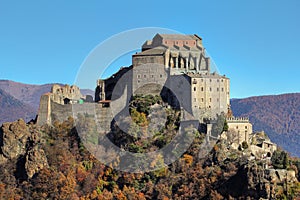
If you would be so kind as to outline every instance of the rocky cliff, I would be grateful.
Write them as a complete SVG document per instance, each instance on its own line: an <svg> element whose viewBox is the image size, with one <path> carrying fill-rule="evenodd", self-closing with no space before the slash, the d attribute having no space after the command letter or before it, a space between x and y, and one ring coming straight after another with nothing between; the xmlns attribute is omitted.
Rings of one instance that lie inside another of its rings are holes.
<svg viewBox="0 0 300 200"><path fill-rule="evenodd" d="M4 123L0 130L0 164L4 165L8 162L13 162L17 166L16 173L18 173L20 177L26 177L31 178L35 174L45 167L48 167L47 159L43 149L41 148L40 144L42 141L42 135L40 131L33 124L27 125L21 118L20 120L13 122Z"/></svg>

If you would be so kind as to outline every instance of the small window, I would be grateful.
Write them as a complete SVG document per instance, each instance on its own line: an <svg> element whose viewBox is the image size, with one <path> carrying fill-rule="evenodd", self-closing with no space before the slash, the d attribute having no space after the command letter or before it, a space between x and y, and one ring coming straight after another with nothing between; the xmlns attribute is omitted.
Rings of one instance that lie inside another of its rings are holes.
<svg viewBox="0 0 300 200"><path fill-rule="evenodd" d="M247 126L245 126L245 129L247 129Z"/></svg>
<svg viewBox="0 0 300 200"><path fill-rule="evenodd" d="M212 82L212 79L210 79L210 82Z"/></svg>
<svg viewBox="0 0 300 200"><path fill-rule="evenodd" d="M204 102L204 98L201 98L201 102Z"/></svg>
<svg viewBox="0 0 300 200"><path fill-rule="evenodd" d="M238 126L236 126L236 129L238 129Z"/></svg>
<svg viewBox="0 0 300 200"><path fill-rule="evenodd" d="M151 78L154 78L154 75L151 75Z"/></svg>
<svg viewBox="0 0 300 200"><path fill-rule="evenodd" d="M219 88L217 88L217 92L219 92Z"/></svg>
<svg viewBox="0 0 300 200"><path fill-rule="evenodd" d="M210 86L210 91L212 91L212 88Z"/></svg>
<svg viewBox="0 0 300 200"><path fill-rule="evenodd" d="M141 78L141 75L139 74L138 73L137 78Z"/></svg>
<svg viewBox="0 0 300 200"><path fill-rule="evenodd" d="M144 78L146 78L147 77L144 73Z"/></svg>
<svg viewBox="0 0 300 200"><path fill-rule="evenodd" d="M211 101L209 102L212 102L212 98L208 99Z"/></svg>
<svg viewBox="0 0 300 200"><path fill-rule="evenodd" d="M217 102L219 102L219 98L217 98Z"/></svg>
<svg viewBox="0 0 300 200"><path fill-rule="evenodd" d="M220 81L223 82L223 79Z"/></svg>
<svg viewBox="0 0 300 200"><path fill-rule="evenodd" d="M196 91L196 87L194 87L194 91Z"/></svg>
<svg viewBox="0 0 300 200"><path fill-rule="evenodd" d="M224 88L222 88L221 90L223 93L224 89Z"/></svg>
<svg viewBox="0 0 300 200"><path fill-rule="evenodd" d="M162 76L164 75L160 74L160 78L164 77Z"/></svg>
<svg viewBox="0 0 300 200"><path fill-rule="evenodd" d="M201 83L202 82L205 80L201 79Z"/></svg>
<svg viewBox="0 0 300 200"><path fill-rule="evenodd" d="M201 91L204 91L204 89L205 88L201 87Z"/></svg>

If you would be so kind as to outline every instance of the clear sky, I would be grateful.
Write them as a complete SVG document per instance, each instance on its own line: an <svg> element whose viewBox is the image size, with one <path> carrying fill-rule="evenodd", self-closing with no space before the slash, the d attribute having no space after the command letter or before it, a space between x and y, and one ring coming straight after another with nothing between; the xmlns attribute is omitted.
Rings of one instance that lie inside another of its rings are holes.
<svg viewBox="0 0 300 200"><path fill-rule="evenodd" d="M61 0L29 0L25 1L5 0L0 0L0 79L7 79L19 82L35 84L51 83L55 82L72 84L84 60L96 46L111 36L130 29L146 27L159 27L171 29L187 34L195 33L201 36L205 47L218 67L221 74L226 74L231 80L231 97L239 98L248 96L300 92L300 0L294 0L246 0L164 1L111 1L91 0L87 1ZM126 65L130 65L131 57L130 54L119 59Z"/></svg>

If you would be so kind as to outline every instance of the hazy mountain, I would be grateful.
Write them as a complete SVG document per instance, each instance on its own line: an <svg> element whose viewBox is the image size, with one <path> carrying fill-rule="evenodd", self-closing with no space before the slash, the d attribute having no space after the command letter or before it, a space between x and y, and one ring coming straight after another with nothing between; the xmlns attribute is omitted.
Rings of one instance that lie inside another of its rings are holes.
<svg viewBox="0 0 300 200"><path fill-rule="evenodd" d="M0 89L0 125L4 122L9 122L14 121L20 118L22 118L27 121L28 121L35 118L36 114L36 112L34 108L29 105L22 102L12 96L4 91Z"/></svg>
<svg viewBox="0 0 300 200"><path fill-rule="evenodd" d="M45 93L50 91L53 84L36 85L26 84L11 81L7 80L0 80L0 89L1 89L15 98L24 103L29 105L35 109L36 110L37 110L39 106L40 96Z"/></svg>
<svg viewBox="0 0 300 200"><path fill-rule="evenodd" d="M279 95L261 96L253 97L242 99L231 99L231 107L233 112L235 116L248 116L253 124L254 131L259 131L263 130L269 135L270 139L294 155L300 156L300 145L299 147L300 139L300 93L295 93L293 94L285 94Z"/></svg>

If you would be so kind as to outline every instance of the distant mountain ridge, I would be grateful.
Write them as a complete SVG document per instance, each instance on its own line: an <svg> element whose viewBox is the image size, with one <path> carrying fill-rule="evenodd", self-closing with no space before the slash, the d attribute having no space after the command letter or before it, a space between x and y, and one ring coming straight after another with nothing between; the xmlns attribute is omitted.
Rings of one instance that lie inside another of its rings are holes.
<svg viewBox="0 0 300 200"><path fill-rule="evenodd" d="M264 130L269 136L271 140L279 145L296 156L300 157L300 149L299 145L300 141L300 93L290 93L292 94L271 95L267 96L263 96L251 97L243 99L231 99L231 108L235 116L240 116L249 117L253 125L255 131L259 131Z"/></svg>
<svg viewBox="0 0 300 200"><path fill-rule="evenodd" d="M35 109L29 105L22 102L12 96L1 89L0 90L0 123L6 122L10 122L15 120L21 118L28 121L35 118L36 114Z"/></svg>

